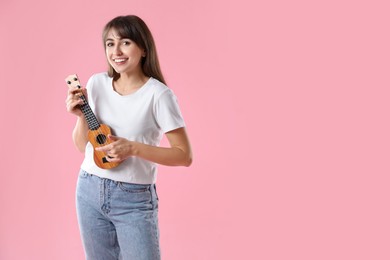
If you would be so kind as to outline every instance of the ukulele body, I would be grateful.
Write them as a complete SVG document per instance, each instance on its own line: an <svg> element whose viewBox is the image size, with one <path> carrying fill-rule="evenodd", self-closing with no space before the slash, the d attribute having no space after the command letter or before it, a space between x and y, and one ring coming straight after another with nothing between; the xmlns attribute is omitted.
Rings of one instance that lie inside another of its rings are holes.
<svg viewBox="0 0 390 260"><path fill-rule="evenodd" d="M89 130L88 133L88 139L94 148L104 146L111 143L111 141L108 137L109 133L111 136L111 130L109 126L102 124L101 123L99 128L95 130ZM110 169L115 167L119 165L121 163L117 162L109 162L107 159L108 156L103 152L94 150L94 160L97 166L104 169Z"/></svg>

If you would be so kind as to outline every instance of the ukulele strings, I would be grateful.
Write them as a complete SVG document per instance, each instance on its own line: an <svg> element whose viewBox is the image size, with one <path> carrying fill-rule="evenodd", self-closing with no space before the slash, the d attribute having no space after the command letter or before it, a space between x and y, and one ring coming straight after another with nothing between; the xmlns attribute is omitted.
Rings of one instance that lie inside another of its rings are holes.
<svg viewBox="0 0 390 260"><path fill-rule="evenodd" d="M96 141L97 145L101 147L108 143L107 142L109 142L108 137L101 129L101 125L98 121L96 117L93 113L91 109L85 96L81 90L81 86L80 89L80 94L81 92L80 98L83 100L82 111L89 125L90 121L91 122L90 131ZM111 169L115 166L114 162L107 161L106 163L108 163ZM104 142L100 145L101 136L104 136L105 140L102 140L106 142ZM98 152L99 153L105 153L103 152L99 152L94 150L94 153ZM95 130L91 130L95 128L97 127L97 129ZM97 126L92 124L97 123ZM109 155L105 154L106 158L107 157ZM95 121L93 122L90 120Z"/></svg>

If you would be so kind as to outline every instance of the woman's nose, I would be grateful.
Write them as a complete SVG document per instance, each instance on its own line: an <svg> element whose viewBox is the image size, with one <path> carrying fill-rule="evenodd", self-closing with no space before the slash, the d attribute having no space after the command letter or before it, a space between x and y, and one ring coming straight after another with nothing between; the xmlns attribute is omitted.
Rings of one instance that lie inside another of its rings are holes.
<svg viewBox="0 0 390 260"><path fill-rule="evenodd" d="M123 54L122 53L120 47L120 45L117 45L114 49L114 54L119 55Z"/></svg>

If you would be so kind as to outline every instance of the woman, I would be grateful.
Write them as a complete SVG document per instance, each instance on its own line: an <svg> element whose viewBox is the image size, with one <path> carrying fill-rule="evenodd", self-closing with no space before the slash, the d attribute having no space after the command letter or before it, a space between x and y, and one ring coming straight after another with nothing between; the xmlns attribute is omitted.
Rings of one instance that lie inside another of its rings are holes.
<svg viewBox="0 0 390 260"><path fill-rule="evenodd" d="M113 134L108 136L111 143L95 149L106 154L106 160L110 162L120 162L119 166L111 169L102 169L95 164L93 157L94 149L87 137L88 125L80 107L83 103L78 88L70 88L66 102L68 111L78 117L73 133L73 140L76 146L81 152L85 152L85 158L82 164L77 185L77 211L82 241L87 259L97 260L124 259L160 259L158 220L157 216L158 206L158 199L155 186L157 170L157 164L172 166L190 166L192 162L192 153L184 122L174 94L166 85L161 71L153 38L146 24L138 16L119 16L110 21L103 30L103 38L106 56L109 66L108 72L93 75L88 82L84 94L88 96L88 102L94 113L101 123L110 126ZM164 133L171 147L157 147Z"/></svg>

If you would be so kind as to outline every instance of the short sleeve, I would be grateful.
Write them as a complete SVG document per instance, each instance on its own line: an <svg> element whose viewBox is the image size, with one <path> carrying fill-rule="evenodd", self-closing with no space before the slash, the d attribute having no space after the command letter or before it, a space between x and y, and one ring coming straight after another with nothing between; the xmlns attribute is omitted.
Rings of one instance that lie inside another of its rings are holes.
<svg viewBox="0 0 390 260"><path fill-rule="evenodd" d="M154 109L155 118L159 126L163 131L165 133L185 126L185 123L177 101L177 99L172 90L166 89L157 99L155 102Z"/></svg>

